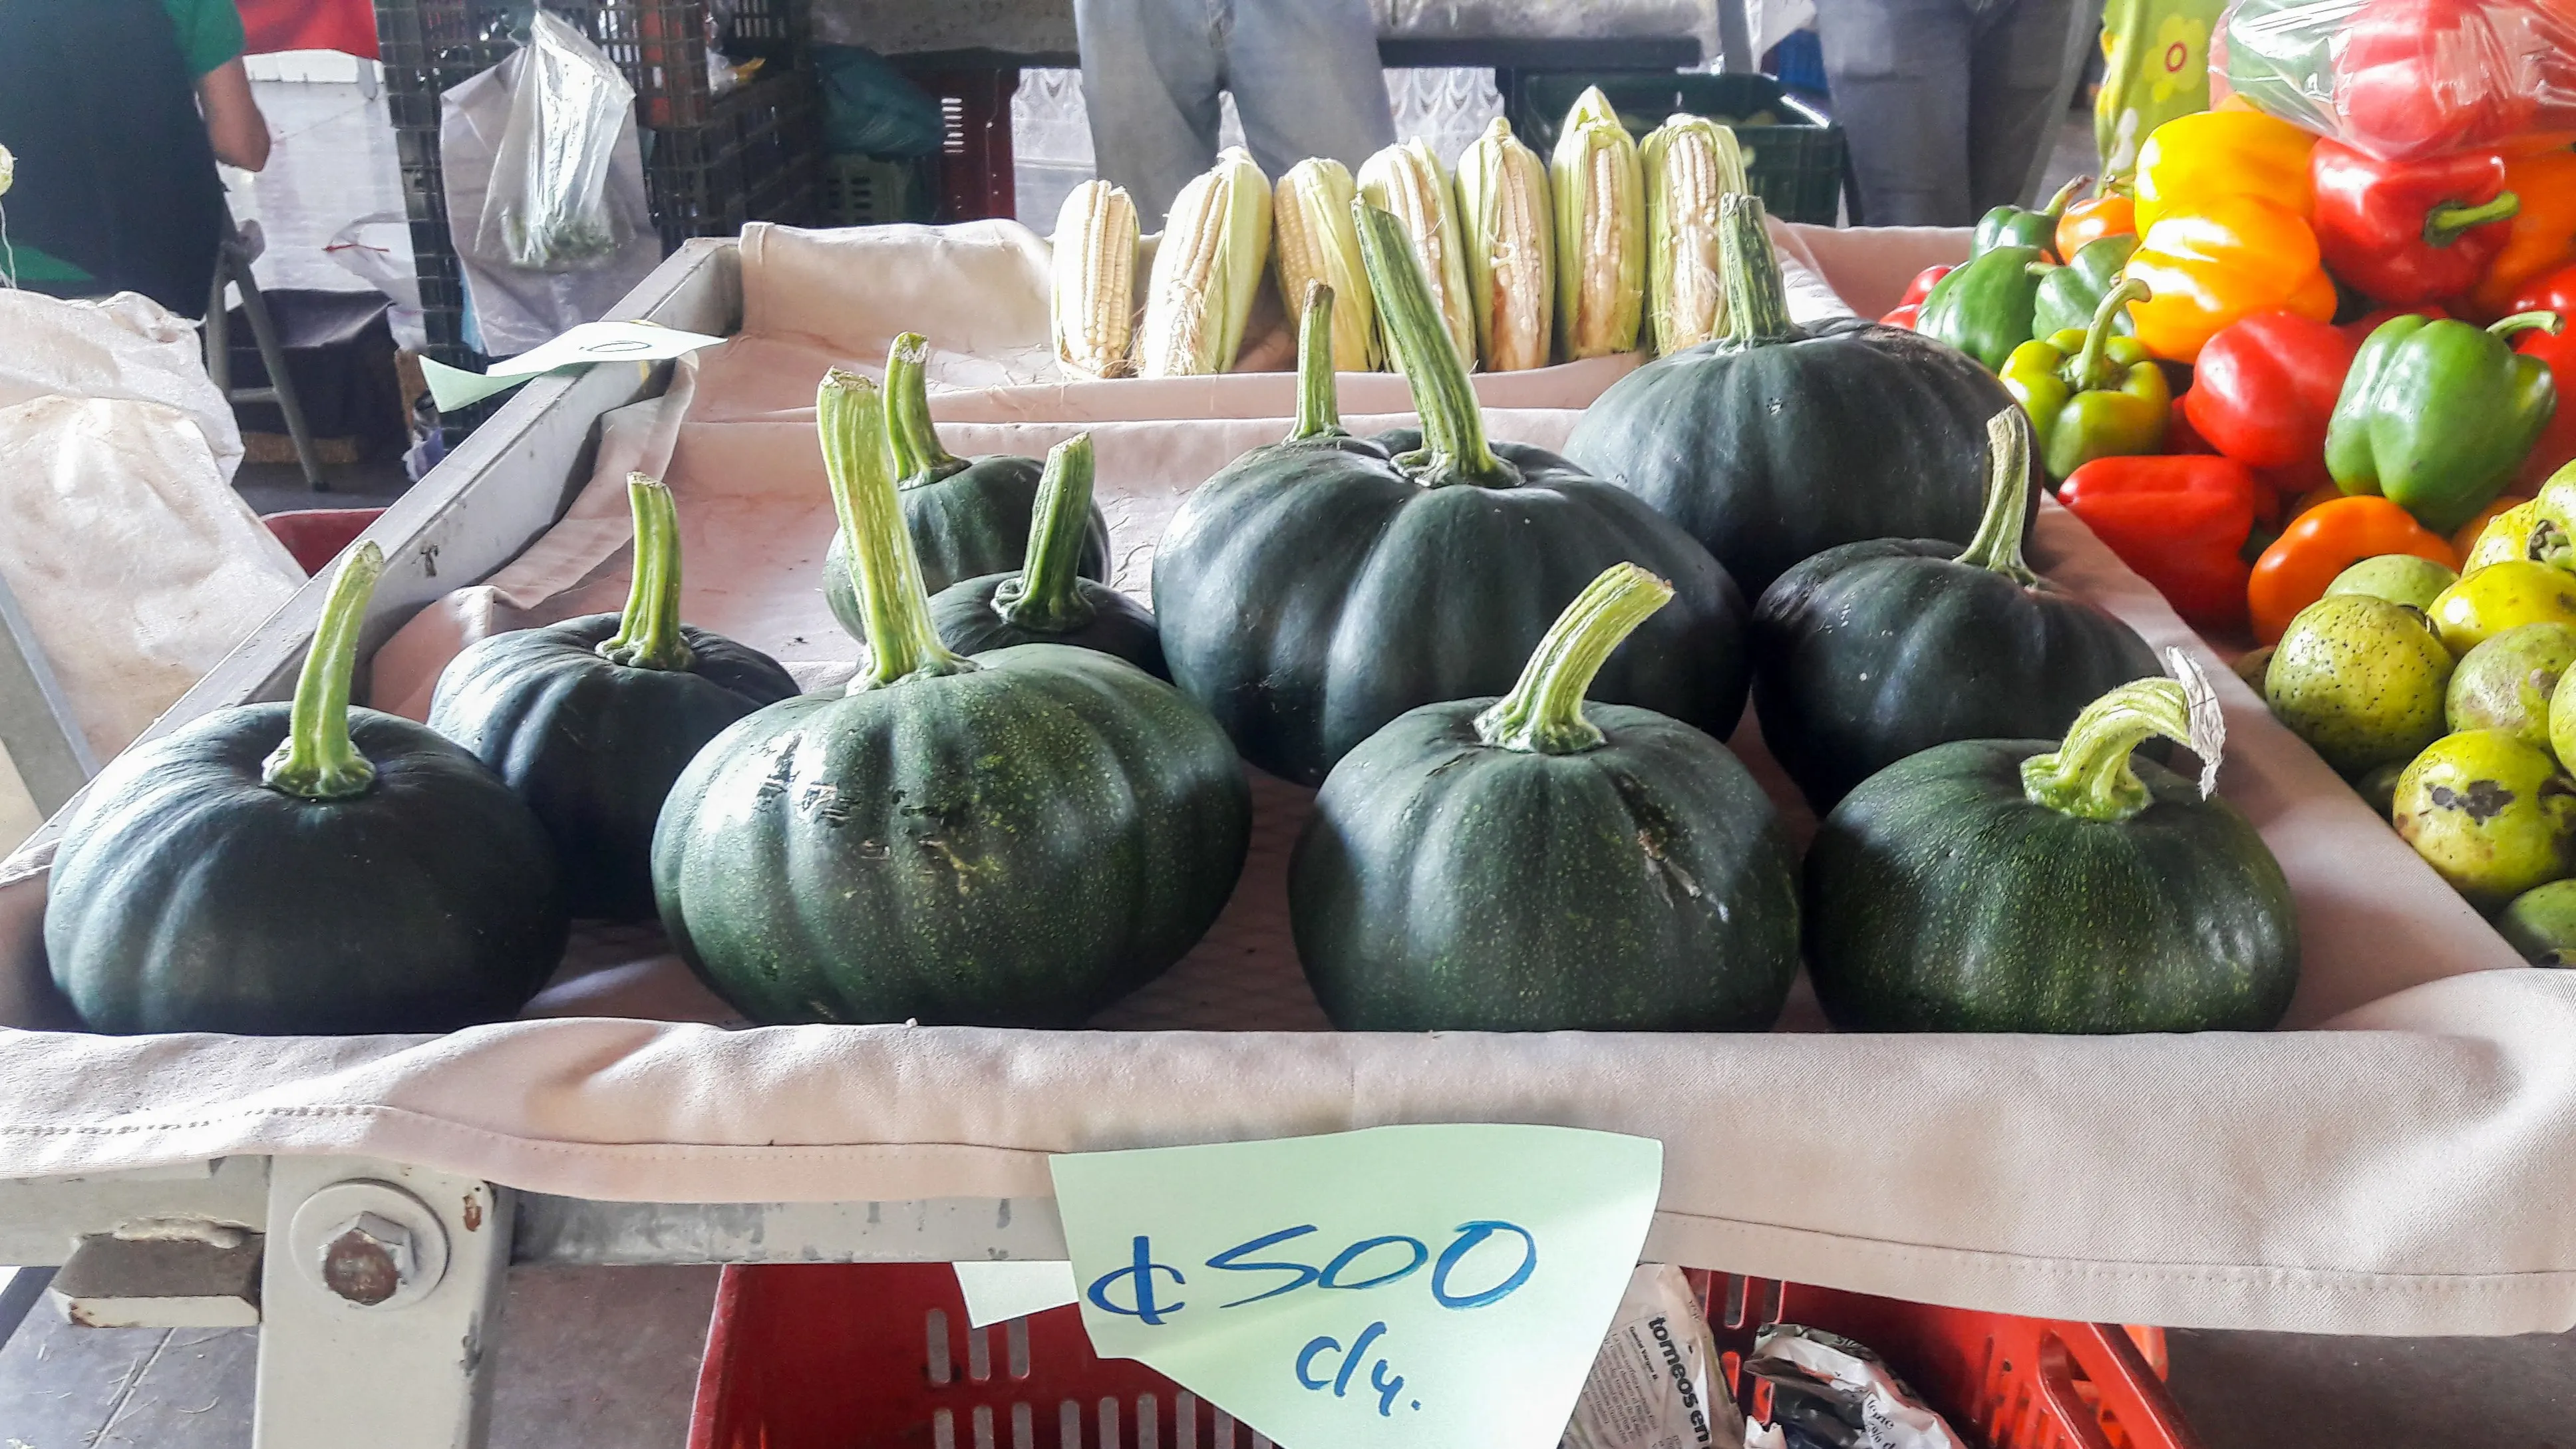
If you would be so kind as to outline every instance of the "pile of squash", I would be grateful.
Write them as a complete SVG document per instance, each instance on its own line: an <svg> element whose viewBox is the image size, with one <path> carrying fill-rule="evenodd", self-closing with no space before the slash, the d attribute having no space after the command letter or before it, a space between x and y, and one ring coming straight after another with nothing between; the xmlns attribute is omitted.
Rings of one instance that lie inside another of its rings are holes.
<svg viewBox="0 0 2576 1449"><path fill-rule="evenodd" d="M450 663L424 727L348 704L358 625L381 557L363 546L343 565L293 703L221 711L115 761L68 824L52 877L45 940L57 984L99 1031L432 1032L508 1016L545 983L574 916L658 917L688 965L751 1021L1075 1026L1181 958L1214 923L1242 873L1253 813L1242 762L1319 791L1289 874L1294 945L1331 1020L1352 1029L1760 1031L1778 1019L1803 959L1827 1014L1847 1029L2101 1032L2268 1028L2288 1007L2299 950L2287 882L2250 824L2209 790L2222 735L2204 681L2178 653L2172 678L2128 626L2034 574L2021 546L2034 511L2028 425L1972 360L1916 332L1853 321L1792 324L1758 200L1727 197L1721 221L1728 333L1634 371L1600 398L1559 454L1492 439L1402 226L1363 204L1356 222L1368 282L1413 391L1421 429L1361 439L1337 417L1329 289L1302 298L1298 417L1289 438L1248 452L1193 492L1156 548L1151 612L1099 581L1110 553L1084 436L1035 459L950 457L928 421L920 337L899 339L880 387L836 370L820 386L817 426L836 513L832 610L868 649L849 685L803 694L772 659L677 620L680 563L669 491L634 478L635 576L626 610L482 640ZM1823 819L1802 863L1766 794L1726 745L1751 698L1769 748ZM2197 782L2161 764L2167 742L2202 759Z"/></svg>

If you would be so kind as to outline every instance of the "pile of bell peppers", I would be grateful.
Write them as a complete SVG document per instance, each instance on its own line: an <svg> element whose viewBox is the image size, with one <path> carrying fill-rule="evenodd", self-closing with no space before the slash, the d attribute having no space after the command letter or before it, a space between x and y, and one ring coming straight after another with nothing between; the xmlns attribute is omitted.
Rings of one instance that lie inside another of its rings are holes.
<svg viewBox="0 0 2576 1449"><path fill-rule="evenodd" d="M1939 337L1993 370L2029 413L2057 497L2197 627L2270 640L2348 564L2376 553L2409 552L2456 566L2484 522L2576 458L2576 333L2576 154L2567 135L2525 135L2494 115L2443 115L2444 96L2407 91L2409 26L2447 24L2432 12L2476 0L2370 0L2354 23L2365 83L2356 94L2377 126L2417 138L2400 147L2374 147L2364 131L2323 139L2238 97L2159 127L2141 147L2133 190L2077 198L2074 185L2042 209L1998 208L1977 227L1965 263L1925 271L1887 322ZM2435 149L2421 139L2439 132L2460 140Z"/></svg>

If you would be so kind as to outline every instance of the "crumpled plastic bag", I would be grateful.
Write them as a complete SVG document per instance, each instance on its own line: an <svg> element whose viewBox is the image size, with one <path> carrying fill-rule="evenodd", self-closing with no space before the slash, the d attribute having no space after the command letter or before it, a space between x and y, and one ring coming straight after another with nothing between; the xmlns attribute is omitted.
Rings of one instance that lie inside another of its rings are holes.
<svg viewBox="0 0 2576 1449"><path fill-rule="evenodd" d="M530 271L580 271L607 264L624 243L650 224L649 216L622 206L612 187L613 162L621 138L634 136L634 91L614 63L565 21L539 8L510 84L510 105L473 245L485 257Z"/></svg>
<svg viewBox="0 0 2576 1449"><path fill-rule="evenodd" d="M2561 0L2236 0L2222 19L2212 43L2212 93L2232 92L2268 113L2387 160L2403 160L2487 147L2536 132L2576 131L2576 8Z"/></svg>

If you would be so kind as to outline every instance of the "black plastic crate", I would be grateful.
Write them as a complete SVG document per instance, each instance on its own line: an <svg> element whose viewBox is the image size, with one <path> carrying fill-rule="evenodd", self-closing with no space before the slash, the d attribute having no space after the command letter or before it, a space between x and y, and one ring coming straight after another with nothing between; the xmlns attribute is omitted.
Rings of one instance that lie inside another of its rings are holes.
<svg viewBox="0 0 2576 1449"><path fill-rule="evenodd" d="M1847 145L1841 129L1768 75L1731 73L1579 73L1517 71L1513 74L1505 110L1516 135L1543 157L1551 153L1566 114L1587 87L1599 86L1633 135L1641 138L1674 114L1695 114L1730 125L1744 151L1748 180L1773 216L1789 221L1833 225L1846 189Z"/></svg>
<svg viewBox="0 0 2576 1449"><path fill-rule="evenodd" d="M377 0L377 25L389 110L396 127L436 132L439 93L494 65L511 53L533 10L528 0ZM549 0L547 9L579 27L621 70L637 91L638 123L652 128L704 124L716 103L707 72L708 8L703 0ZM797 0L738 0L731 25L718 39L721 52L737 61L764 57L772 71L804 64L806 7Z"/></svg>

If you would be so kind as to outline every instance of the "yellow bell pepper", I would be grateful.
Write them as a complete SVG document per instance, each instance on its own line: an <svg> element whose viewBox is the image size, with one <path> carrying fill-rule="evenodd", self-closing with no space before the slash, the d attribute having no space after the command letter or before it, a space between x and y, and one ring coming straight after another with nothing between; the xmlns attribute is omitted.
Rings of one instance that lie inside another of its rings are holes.
<svg viewBox="0 0 2576 1449"><path fill-rule="evenodd" d="M2135 186L2136 225L2141 236L2170 211L2195 208L2225 195L2261 195L2306 220L2314 210L2309 158L2317 137L2310 132L2257 111L2230 109L2195 113L2166 122L2149 135L2140 153Z"/></svg>
<svg viewBox="0 0 2576 1449"><path fill-rule="evenodd" d="M2194 362L2210 337L2245 315L2280 308L2317 321L2331 320L2337 308L2337 291L2321 265L2319 245L2307 221L2280 204L2252 195L2223 195L2167 214L2147 230L2125 269L2125 276L2145 282L2152 295L2131 308L2136 338L2155 356L2173 361Z"/></svg>

